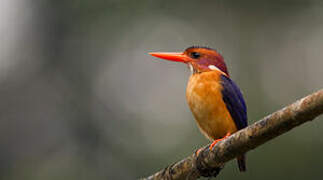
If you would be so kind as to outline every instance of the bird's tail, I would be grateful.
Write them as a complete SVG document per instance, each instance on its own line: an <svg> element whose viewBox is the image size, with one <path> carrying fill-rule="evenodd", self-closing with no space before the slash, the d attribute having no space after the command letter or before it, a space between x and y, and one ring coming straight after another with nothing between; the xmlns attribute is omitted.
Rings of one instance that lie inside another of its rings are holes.
<svg viewBox="0 0 323 180"><path fill-rule="evenodd" d="M238 156L237 159L238 165L240 172L245 172L246 170L246 159L245 155L241 155L243 156Z"/></svg>

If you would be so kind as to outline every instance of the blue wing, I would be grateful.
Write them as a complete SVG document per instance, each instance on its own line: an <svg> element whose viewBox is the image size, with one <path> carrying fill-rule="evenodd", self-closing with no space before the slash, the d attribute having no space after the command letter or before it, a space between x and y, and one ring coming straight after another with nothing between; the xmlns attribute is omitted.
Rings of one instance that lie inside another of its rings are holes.
<svg viewBox="0 0 323 180"><path fill-rule="evenodd" d="M228 77L224 75L221 75L221 81L223 88L221 92L222 92L222 96L224 103L225 101L226 106L230 113L230 114L234 121L236 125L238 130L242 129L248 125L247 118L247 110L246 105L241 92L240 90L234 82Z"/></svg>

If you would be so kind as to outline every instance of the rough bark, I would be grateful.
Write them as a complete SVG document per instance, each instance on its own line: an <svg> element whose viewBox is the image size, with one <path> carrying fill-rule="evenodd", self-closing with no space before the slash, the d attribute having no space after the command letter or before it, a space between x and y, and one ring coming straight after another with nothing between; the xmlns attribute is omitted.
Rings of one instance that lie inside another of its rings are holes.
<svg viewBox="0 0 323 180"><path fill-rule="evenodd" d="M161 180L159 179L180 180L184 179L193 180L198 178L201 176L216 176L224 165L224 163L233 159L239 155L243 154L284 133L287 132L293 128L311 120L323 113L323 89L301 99L290 105L265 117L259 121L235 133L226 139L217 143L212 151L209 151L209 145L205 146L196 157L194 153L190 156L165 168L154 174L144 179L149 180ZM215 168L216 172L213 172Z"/></svg>

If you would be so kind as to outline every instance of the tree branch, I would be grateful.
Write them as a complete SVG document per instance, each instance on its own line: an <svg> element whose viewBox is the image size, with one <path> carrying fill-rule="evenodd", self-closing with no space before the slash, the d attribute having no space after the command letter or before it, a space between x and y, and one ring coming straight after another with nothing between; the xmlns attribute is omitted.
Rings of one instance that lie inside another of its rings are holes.
<svg viewBox="0 0 323 180"><path fill-rule="evenodd" d="M243 154L282 134L292 129L293 128L313 119L323 113L323 89L321 90L301 99L290 105L276 112L265 117L261 120L235 133L226 139L217 143L212 151L209 151L209 145L203 147L198 156L195 156L195 153L188 157L163 169L156 173L148 177L142 179L149 180L169 179L176 180L186 179L193 180L198 178L202 175L205 175L205 172L216 169L219 171L223 167L224 163L233 159L239 155Z"/></svg>

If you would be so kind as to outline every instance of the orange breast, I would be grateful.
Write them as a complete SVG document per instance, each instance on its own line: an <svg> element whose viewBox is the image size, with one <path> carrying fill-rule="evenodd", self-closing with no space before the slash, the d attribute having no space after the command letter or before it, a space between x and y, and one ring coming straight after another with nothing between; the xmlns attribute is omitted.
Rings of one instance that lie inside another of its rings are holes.
<svg viewBox="0 0 323 180"><path fill-rule="evenodd" d="M221 73L218 71L208 71L210 72L197 73L192 75L189 80L187 87L186 93L186 97L190 108L202 133L211 140L218 139L224 137L228 132L233 133L237 131L237 128L222 98L222 94L221 93L222 87L220 83L220 77Z"/></svg>

